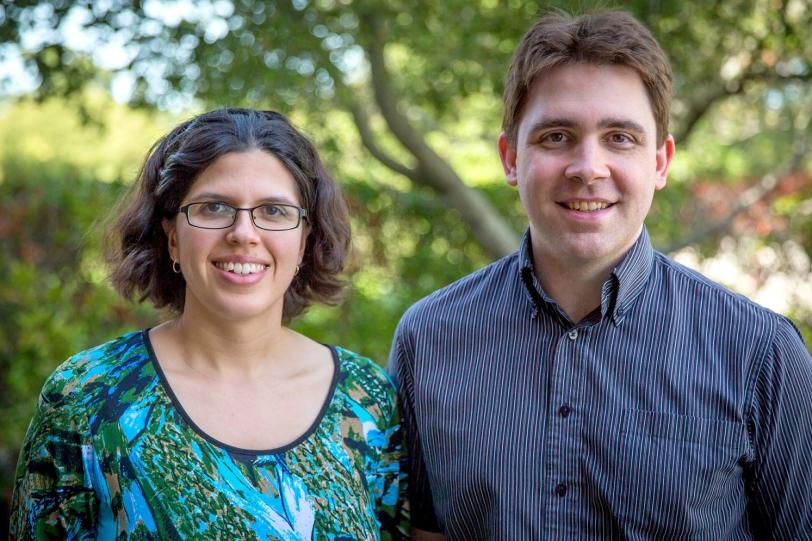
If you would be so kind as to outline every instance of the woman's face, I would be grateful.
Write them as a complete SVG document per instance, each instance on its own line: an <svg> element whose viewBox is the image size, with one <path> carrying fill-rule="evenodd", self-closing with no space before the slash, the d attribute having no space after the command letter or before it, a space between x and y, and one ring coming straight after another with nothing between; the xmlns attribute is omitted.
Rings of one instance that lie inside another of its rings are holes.
<svg viewBox="0 0 812 541"><path fill-rule="evenodd" d="M164 222L170 256L179 264L187 285L184 314L228 321L270 318L269 323L281 322L284 295L291 283L305 250L307 233L304 219L297 228L281 231L269 231L255 226L248 211L238 211L233 225L223 229L206 229L190 225L184 213ZM301 201L293 176L275 156L259 149L246 152L231 152L218 158L200 174L182 201L181 207L192 203L209 203L202 214L195 214L201 220L223 209L215 203L222 203L240 208L249 208L264 205L282 204L300 207ZM262 209L271 220L277 209L271 206ZM258 219L262 211L256 210Z"/></svg>

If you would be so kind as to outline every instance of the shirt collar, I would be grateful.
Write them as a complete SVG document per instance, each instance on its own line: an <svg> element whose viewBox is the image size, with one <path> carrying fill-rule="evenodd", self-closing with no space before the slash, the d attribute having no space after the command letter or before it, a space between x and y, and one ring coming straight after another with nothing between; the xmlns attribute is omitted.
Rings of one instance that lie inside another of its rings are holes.
<svg viewBox="0 0 812 541"><path fill-rule="evenodd" d="M650 274L654 258L654 252L645 225L638 239L614 269L602 288L600 312L602 317L611 317L615 325L620 325L637 298L642 292ZM529 228L522 237L518 253L520 276L525 294L533 309L533 317L537 315L539 308L545 308L551 313L565 320L567 320L553 299L543 290L536 277L534 270L530 232Z"/></svg>
<svg viewBox="0 0 812 541"><path fill-rule="evenodd" d="M519 261L520 278L523 285L523 290L532 310L532 318L538 317L539 311L543 309L551 316L559 320L562 325L566 327L570 326L566 316L556 303L544 290L539 283L534 271L534 267L532 251L532 246L529 227L522 238L520 244L518 253Z"/></svg>
<svg viewBox="0 0 812 541"><path fill-rule="evenodd" d="M635 243L617 266L613 269L611 279L616 280L616 295L612 317L616 325L620 324L631 308L634 302L642 292L650 276L654 258L654 251L647 230L644 226L640 235Z"/></svg>

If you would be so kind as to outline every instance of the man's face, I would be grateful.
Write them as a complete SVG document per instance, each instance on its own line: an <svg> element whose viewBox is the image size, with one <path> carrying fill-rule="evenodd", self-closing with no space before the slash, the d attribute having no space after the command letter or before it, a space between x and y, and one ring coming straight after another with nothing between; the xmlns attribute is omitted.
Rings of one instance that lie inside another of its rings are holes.
<svg viewBox="0 0 812 541"><path fill-rule="evenodd" d="M502 134L499 141L499 151L509 184L518 187L522 204L529 218L534 256L564 269L579 266L608 269L618 262L639 236L655 192L665 186L668 167L674 152L673 139L669 136L663 145L657 147L655 119L642 81L633 69L623 66L601 66L582 63L559 66L541 76L531 88L520 119L515 147Z"/></svg>

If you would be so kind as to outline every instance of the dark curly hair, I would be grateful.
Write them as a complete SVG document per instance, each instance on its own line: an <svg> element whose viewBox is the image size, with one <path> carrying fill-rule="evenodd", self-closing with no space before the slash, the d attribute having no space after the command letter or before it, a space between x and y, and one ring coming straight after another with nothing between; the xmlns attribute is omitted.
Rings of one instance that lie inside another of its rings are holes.
<svg viewBox="0 0 812 541"><path fill-rule="evenodd" d="M179 125L152 147L133 187L119 206L118 219L108 234L105 256L112 269L111 280L118 292L127 299L140 294L139 302L148 299L158 308L168 307L179 314L184 310L186 284L182 275L173 272L162 221L177 215L180 203L202 171L219 157L229 152L265 151L278 158L295 179L302 206L306 209L309 232L301 268L285 294L282 321L288 322L313 302L332 304L338 301L345 284L341 277L349 251L351 236L347 209L338 187L325 170L313 145L281 113L228 107L204 113Z"/></svg>

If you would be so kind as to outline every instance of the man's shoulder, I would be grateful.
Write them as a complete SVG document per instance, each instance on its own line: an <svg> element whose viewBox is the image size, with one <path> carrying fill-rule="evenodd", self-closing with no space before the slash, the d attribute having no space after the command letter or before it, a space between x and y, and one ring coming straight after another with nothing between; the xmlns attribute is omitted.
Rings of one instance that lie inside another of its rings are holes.
<svg viewBox="0 0 812 541"><path fill-rule="evenodd" d="M748 318L774 324L783 323L791 323L787 318L755 302L743 295L734 291L699 272L686 266L659 252L655 252L655 263L660 269L663 284L673 288L674 298L682 304L691 304L699 309L707 311L709 316L718 317L725 317Z"/></svg>
<svg viewBox="0 0 812 541"><path fill-rule="evenodd" d="M518 255L514 253L498 260L439 289L418 301L407 310L400 323L411 323L421 319L432 318L443 313L458 313L462 310L469 310L504 294L516 286L519 279L518 270Z"/></svg>

